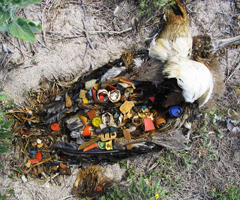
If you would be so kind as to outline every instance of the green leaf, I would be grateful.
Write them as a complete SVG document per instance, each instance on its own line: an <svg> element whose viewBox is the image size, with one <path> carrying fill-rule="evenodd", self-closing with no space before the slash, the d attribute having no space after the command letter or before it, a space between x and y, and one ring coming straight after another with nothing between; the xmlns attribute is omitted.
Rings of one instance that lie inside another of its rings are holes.
<svg viewBox="0 0 240 200"><path fill-rule="evenodd" d="M42 0L20 0L22 1L16 0L14 0L12 1L17 3L19 8L24 8L28 6L28 5L40 3Z"/></svg>
<svg viewBox="0 0 240 200"><path fill-rule="evenodd" d="M0 27L0 32L3 33L8 33L9 31L9 27L6 23L2 23L4 24Z"/></svg>
<svg viewBox="0 0 240 200"><path fill-rule="evenodd" d="M9 28L10 32L13 36L18 38L22 40L24 40L30 42L34 42L35 40L35 36L27 22L20 18L17 18L19 19L13 21L9 24Z"/></svg>
<svg viewBox="0 0 240 200"><path fill-rule="evenodd" d="M42 28L40 22L35 22L25 18L20 18L23 20L27 22L31 29L31 30L35 32L39 32L39 34L42 30Z"/></svg>
<svg viewBox="0 0 240 200"><path fill-rule="evenodd" d="M8 128L15 122L13 121L15 120L11 119L7 121L1 126L4 128Z"/></svg>
<svg viewBox="0 0 240 200"><path fill-rule="evenodd" d="M9 94L0 94L0 101L3 101L8 95Z"/></svg>
<svg viewBox="0 0 240 200"><path fill-rule="evenodd" d="M9 19L10 19L10 13L7 11L6 13L1 7L0 9L0 27L2 27L4 22Z"/></svg>

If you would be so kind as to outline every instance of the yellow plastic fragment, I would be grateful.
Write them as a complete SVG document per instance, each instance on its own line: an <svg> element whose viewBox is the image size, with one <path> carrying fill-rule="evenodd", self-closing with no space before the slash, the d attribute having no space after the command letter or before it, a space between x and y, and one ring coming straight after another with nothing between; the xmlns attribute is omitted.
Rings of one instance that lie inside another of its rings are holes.
<svg viewBox="0 0 240 200"><path fill-rule="evenodd" d="M43 143L39 144L38 143L37 147L40 148L43 146Z"/></svg>
<svg viewBox="0 0 240 200"><path fill-rule="evenodd" d="M88 99L87 98L83 98L83 100L82 98L83 104L88 104Z"/></svg>
<svg viewBox="0 0 240 200"><path fill-rule="evenodd" d="M112 140L111 140L107 142L106 141L105 146L106 150L112 150L113 149Z"/></svg>

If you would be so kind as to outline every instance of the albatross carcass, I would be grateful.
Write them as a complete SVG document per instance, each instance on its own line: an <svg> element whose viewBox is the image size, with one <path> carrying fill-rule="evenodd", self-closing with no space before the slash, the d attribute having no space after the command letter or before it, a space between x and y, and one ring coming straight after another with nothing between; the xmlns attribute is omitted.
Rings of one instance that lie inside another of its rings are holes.
<svg viewBox="0 0 240 200"><path fill-rule="evenodd" d="M212 75L209 69L202 63L188 59L191 53L192 47L192 39L189 28L189 19L184 6L177 0L175 0L176 3L168 10L166 11L165 16L166 21L158 37L153 39L150 45L149 52L150 57L158 59L162 61L165 65L163 69L163 73L166 78L173 78L177 79L177 83L179 87L183 90L182 94L186 102L192 103L197 100L199 107L203 106L209 99L213 90L213 80Z"/></svg>

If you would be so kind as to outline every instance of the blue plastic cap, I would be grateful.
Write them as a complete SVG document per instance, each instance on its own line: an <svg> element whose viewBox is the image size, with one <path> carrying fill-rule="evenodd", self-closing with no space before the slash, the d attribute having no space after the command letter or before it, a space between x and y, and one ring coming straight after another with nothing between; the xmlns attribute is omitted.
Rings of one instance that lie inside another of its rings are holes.
<svg viewBox="0 0 240 200"><path fill-rule="evenodd" d="M180 116L183 111L181 107L177 106L172 106L169 110L170 115L174 117L176 117Z"/></svg>

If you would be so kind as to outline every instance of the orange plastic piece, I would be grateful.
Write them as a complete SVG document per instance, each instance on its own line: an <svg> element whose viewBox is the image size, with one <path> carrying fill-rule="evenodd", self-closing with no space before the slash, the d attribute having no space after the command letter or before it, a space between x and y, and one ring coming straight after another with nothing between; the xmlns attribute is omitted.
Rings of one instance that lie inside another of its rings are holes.
<svg viewBox="0 0 240 200"><path fill-rule="evenodd" d="M109 84L106 86L108 86L108 90L111 91L112 90L116 90L117 88Z"/></svg>
<svg viewBox="0 0 240 200"><path fill-rule="evenodd" d="M156 129L155 128L154 124L151 118L144 118L145 131L148 131Z"/></svg>
<svg viewBox="0 0 240 200"><path fill-rule="evenodd" d="M157 127L160 127L166 124L166 120L164 118L160 118L156 120L155 123Z"/></svg>
<svg viewBox="0 0 240 200"><path fill-rule="evenodd" d="M98 147L98 144L96 143L94 143L90 145L89 146L84 148L83 152L85 152L91 149Z"/></svg>
<svg viewBox="0 0 240 200"><path fill-rule="evenodd" d="M51 125L51 129L54 131L57 131L59 128L59 124L58 123L54 123Z"/></svg>
<svg viewBox="0 0 240 200"><path fill-rule="evenodd" d="M97 94L94 88L91 89L92 91L93 100L96 101L96 96Z"/></svg>
<svg viewBox="0 0 240 200"><path fill-rule="evenodd" d="M40 162L42 159L42 154L39 152L37 152L36 157L35 155L36 160Z"/></svg>
<svg viewBox="0 0 240 200"><path fill-rule="evenodd" d="M89 125L85 127L83 132L83 136L86 137L91 136L90 130L90 126Z"/></svg>
<svg viewBox="0 0 240 200"><path fill-rule="evenodd" d="M80 120L82 121L84 125L86 125L88 120L87 117L83 116L80 116Z"/></svg>
<svg viewBox="0 0 240 200"><path fill-rule="evenodd" d="M91 111L87 112L87 114L90 120L91 120L95 117L96 113L96 111L94 110L89 110Z"/></svg>
<svg viewBox="0 0 240 200"><path fill-rule="evenodd" d="M133 83L133 81L122 78L120 78L119 81L120 81L127 84L131 85L133 89L136 89Z"/></svg>

